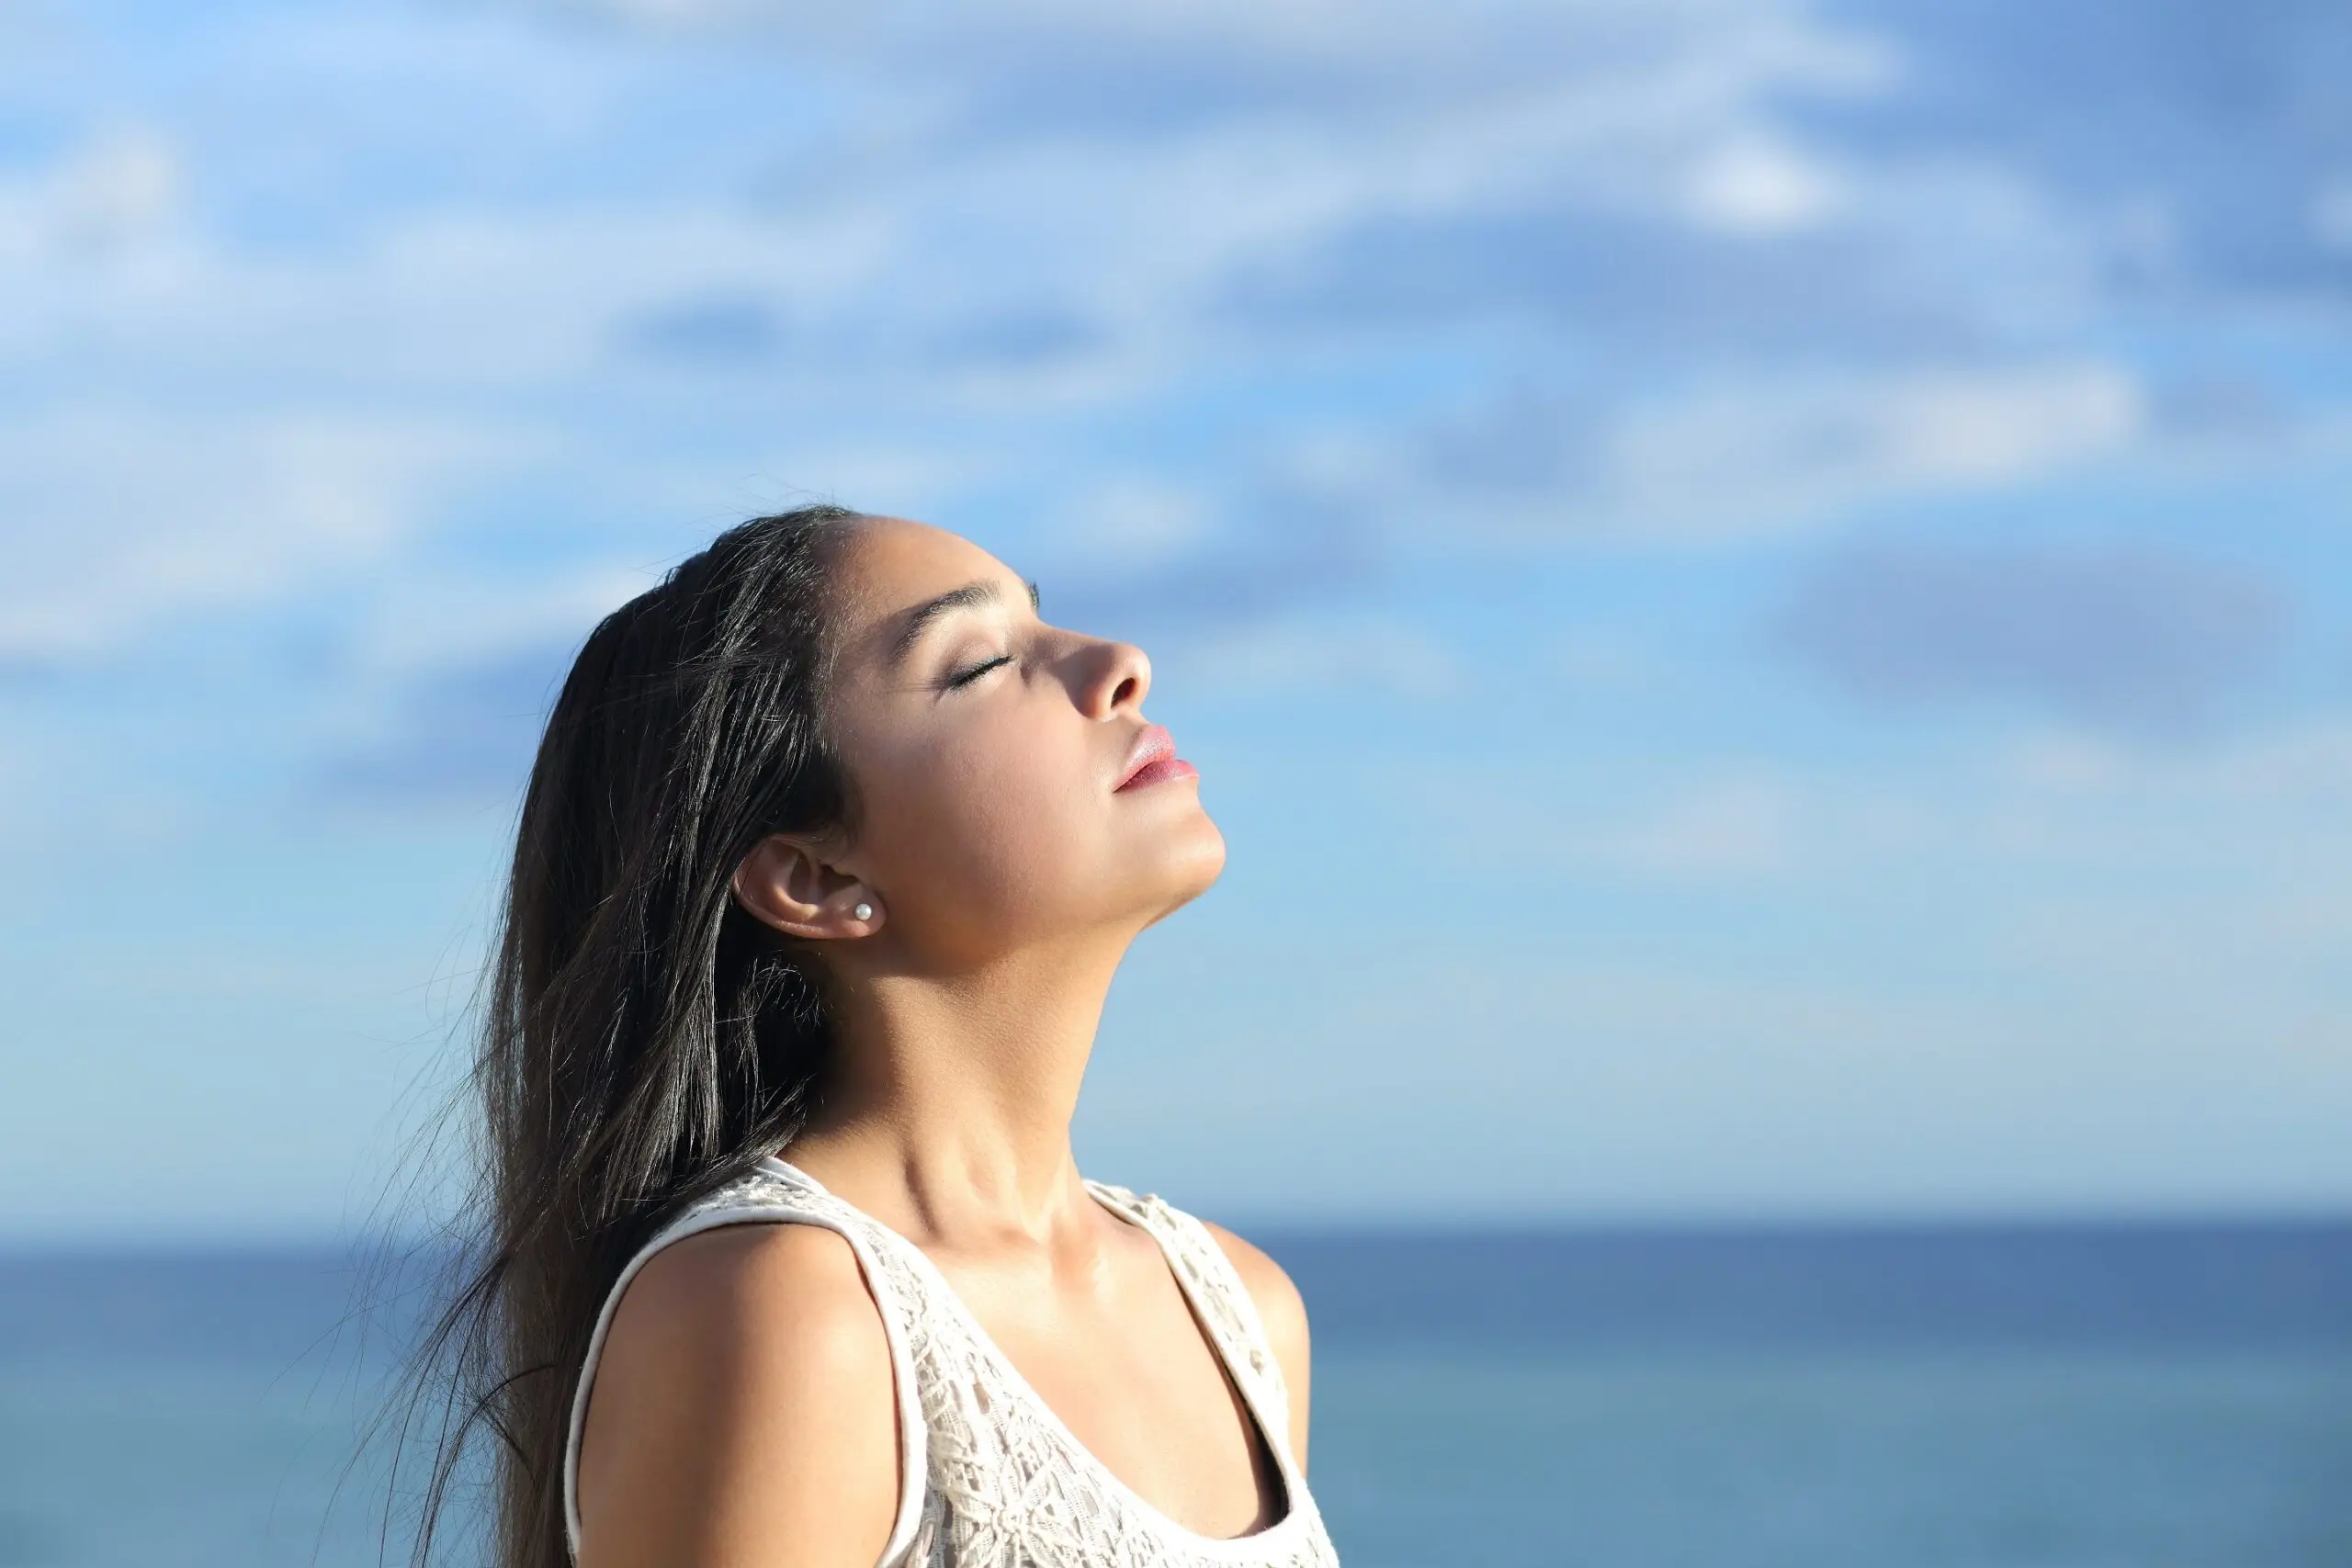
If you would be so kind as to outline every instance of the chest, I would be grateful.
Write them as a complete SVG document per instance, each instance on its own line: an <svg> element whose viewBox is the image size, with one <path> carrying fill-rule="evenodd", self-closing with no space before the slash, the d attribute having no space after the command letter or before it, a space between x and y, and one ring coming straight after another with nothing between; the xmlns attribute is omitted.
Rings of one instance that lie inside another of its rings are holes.
<svg viewBox="0 0 2352 1568"><path fill-rule="evenodd" d="M1035 1399L1090 1458L1155 1509L1191 1532L1222 1539L1253 1534L1283 1517L1286 1504L1279 1469L1214 1339L1155 1247L1144 1240L1148 1254L1115 1257L1074 1277L1053 1278L1037 1269L942 1261L938 1268L984 1338L979 1363L985 1373L989 1349L1016 1374L1005 1387L981 1390L981 1401Z"/></svg>

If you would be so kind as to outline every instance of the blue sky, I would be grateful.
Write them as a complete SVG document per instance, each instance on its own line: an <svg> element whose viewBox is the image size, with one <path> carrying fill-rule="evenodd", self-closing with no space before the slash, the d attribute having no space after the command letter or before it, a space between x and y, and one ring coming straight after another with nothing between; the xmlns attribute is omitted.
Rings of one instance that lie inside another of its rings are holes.
<svg viewBox="0 0 2352 1568"><path fill-rule="evenodd" d="M1223 1217L1852 1215L2343 1207L2352 1187L2352 15L2331 6L1580 3L791 6L752 0L175 6L0 2L0 986L12 999L0 1131L0 1235L22 1238L313 1235L365 1214L442 1095L517 784L548 687L592 622L729 521L817 496L958 527L1038 580L1056 619L1137 640L1233 852L1220 886L1140 944L1114 998L1078 1129L1087 1168Z"/></svg>

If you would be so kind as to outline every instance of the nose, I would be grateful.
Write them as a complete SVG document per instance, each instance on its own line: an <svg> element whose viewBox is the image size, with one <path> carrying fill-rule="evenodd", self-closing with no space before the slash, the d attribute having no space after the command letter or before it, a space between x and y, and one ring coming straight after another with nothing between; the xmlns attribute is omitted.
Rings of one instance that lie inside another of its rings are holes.
<svg viewBox="0 0 2352 1568"><path fill-rule="evenodd" d="M1079 695L1080 707L1091 718L1107 718L1122 711L1138 712L1151 682L1151 663L1141 648L1125 642L1105 641L1099 643Z"/></svg>

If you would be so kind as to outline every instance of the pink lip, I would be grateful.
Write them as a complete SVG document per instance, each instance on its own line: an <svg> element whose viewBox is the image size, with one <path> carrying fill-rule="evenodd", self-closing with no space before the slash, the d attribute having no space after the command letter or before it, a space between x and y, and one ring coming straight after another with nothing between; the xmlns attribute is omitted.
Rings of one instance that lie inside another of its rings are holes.
<svg viewBox="0 0 2352 1568"><path fill-rule="evenodd" d="M1198 776L1193 765L1176 755L1172 737L1165 728L1155 724L1146 726L1139 735L1116 790L1121 791L1147 786L1173 778Z"/></svg>

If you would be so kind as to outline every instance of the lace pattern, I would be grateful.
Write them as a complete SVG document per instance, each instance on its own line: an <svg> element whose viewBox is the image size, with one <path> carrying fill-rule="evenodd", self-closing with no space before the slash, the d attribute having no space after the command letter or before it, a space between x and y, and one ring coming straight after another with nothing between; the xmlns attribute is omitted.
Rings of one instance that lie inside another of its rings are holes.
<svg viewBox="0 0 2352 1568"><path fill-rule="evenodd" d="M1089 1452L998 1348L922 1249L781 1160L774 1159L681 1214L638 1256L610 1295L605 1322L636 1269L665 1245L718 1224L808 1222L839 1231L852 1245L883 1310L901 1408L907 1485L879 1568L1337 1568L1336 1551L1288 1448L1288 1396L1254 1303L1228 1258L1200 1222L1156 1196L1091 1179L1085 1184L1097 1200L1153 1235L1265 1436L1284 1485L1286 1510L1277 1524L1248 1537L1213 1538L1184 1529L1134 1492ZM574 1471L588 1389L606 1325L601 1323L580 1382L566 1468L567 1522L576 1552L578 1536Z"/></svg>

